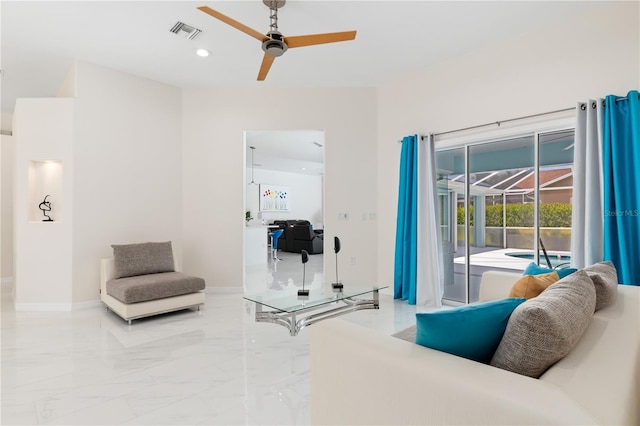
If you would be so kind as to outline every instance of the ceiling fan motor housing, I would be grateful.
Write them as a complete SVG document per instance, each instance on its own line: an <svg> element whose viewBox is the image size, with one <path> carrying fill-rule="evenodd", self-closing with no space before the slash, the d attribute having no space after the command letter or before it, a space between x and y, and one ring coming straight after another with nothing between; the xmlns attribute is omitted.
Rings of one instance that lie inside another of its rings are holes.
<svg viewBox="0 0 640 426"><path fill-rule="evenodd" d="M263 2L267 7L272 8L278 9L284 6L286 2L286 0L263 0Z"/></svg>
<svg viewBox="0 0 640 426"><path fill-rule="evenodd" d="M283 37L281 33L277 31L271 31L266 34L271 38L263 42L262 46L262 50L267 54L274 57L279 57L289 48L283 40Z"/></svg>

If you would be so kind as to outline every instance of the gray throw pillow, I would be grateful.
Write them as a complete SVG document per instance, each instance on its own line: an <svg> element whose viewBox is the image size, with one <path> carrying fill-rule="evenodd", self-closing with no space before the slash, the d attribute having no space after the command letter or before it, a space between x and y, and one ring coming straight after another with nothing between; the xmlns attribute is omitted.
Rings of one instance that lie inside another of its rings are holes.
<svg viewBox="0 0 640 426"><path fill-rule="evenodd" d="M551 285L538 296L528 300L517 307L512 314L502 339L491 361L491 365L520 374L536 378L540 377L548 368L568 354L579 340L588 326L594 312L596 297L594 285L585 271L578 271Z"/></svg>
<svg viewBox="0 0 640 426"><path fill-rule="evenodd" d="M613 303L616 299L618 287L618 280L616 268L611 261L600 262L582 269L587 273L594 283L596 292L596 301L595 312Z"/></svg>
<svg viewBox="0 0 640 426"><path fill-rule="evenodd" d="M121 278L148 274L166 272L174 272L175 269L171 243L171 241L165 242L152 242L122 245L112 245L114 257L115 269L115 274L114 278Z"/></svg>

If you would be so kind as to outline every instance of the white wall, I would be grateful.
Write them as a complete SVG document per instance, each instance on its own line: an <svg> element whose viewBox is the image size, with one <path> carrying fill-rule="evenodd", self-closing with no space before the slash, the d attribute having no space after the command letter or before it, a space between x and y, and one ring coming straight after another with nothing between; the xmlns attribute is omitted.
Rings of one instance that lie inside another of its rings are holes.
<svg viewBox="0 0 640 426"><path fill-rule="evenodd" d="M4 132L11 132L13 127L13 112L9 112L3 111L0 114L0 129Z"/></svg>
<svg viewBox="0 0 640 426"><path fill-rule="evenodd" d="M174 87L90 64L79 62L75 71L76 108L74 149L73 258L74 303L96 300L99 296L99 258L112 256L111 244L172 240L176 257L181 257L182 237L182 222L181 97L180 90ZM65 81L65 87L73 87L72 83Z"/></svg>
<svg viewBox="0 0 640 426"><path fill-rule="evenodd" d="M243 130L324 129L325 135L324 229L329 236L339 235L343 243L341 270L343 277L390 285L392 279L399 149L397 140L406 134L442 131L573 106L578 101L611 93L623 94L640 86L638 2L617 3L485 50L464 56L379 88L293 89L236 89L184 90L80 62L74 71L76 80L65 80L61 93L76 92L72 159L73 189L68 199L73 201L63 223L73 222L73 303L98 299L98 259L111 254L110 244L154 240L172 240L187 272L203 276L211 287L242 287L245 171ZM333 256L325 256L325 269L333 270ZM349 213L350 221L338 220L339 213ZM356 264L344 266L353 257Z"/></svg>
<svg viewBox="0 0 640 426"><path fill-rule="evenodd" d="M17 99L14 119L14 130L16 146L14 223L16 236L15 245L15 296L16 310L49 310L70 309L72 304L72 234L73 214L70 206L73 202L73 143L74 99ZM42 222L43 216L35 215L43 193L56 194L51 200L53 222ZM43 162L49 160L56 161L51 169Z"/></svg>
<svg viewBox="0 0 640 426"><path fill-rule="evenodd" d="M15 142L13 136L4 135L0 135L0 146L1 150L0 155L1 184L0 191L1 195L0 226L0 257L1 261L0 266L0 277L3 279L11 279L13 275L13 193L15 153Z"/></svg>
<svg viewBox="0 0 640 426"><path fill-rule="evenodd" d="M322 190L322 177L302 174L254 168L254 179L256 183L261 184L281 185L289 187L290 201L291 210L287 212L259 212L259 185L246 185L246 210L250 210L254 219L250 224L260 223L260 216L267 224L277 219L302 219L310 221L316 229L323 229ZM247 168L246 182L251 182L251 168Z"/></svg>
<svg viewBox="0 0 640 426"><path fill-rule="evenodd" d="M408 134L446 131L491 122L575 106L577 102L613 93L622 95L640 86L639 2L624 2L612 4L591 13L569 19L546 28L428 69L412 77L383 86L379 90L378 151L378 193L389 195L378 199L378 281L392 282L400 146L396 141Z"/></svg>
<svg viewBox="0 0 640 426"><path fill-rule="evenodd" d="M13 114L2 112L0 115L0 130L8 134L0 134L0 231L0 277L3 281L8 282L12 279L13 275L13 192L13 178L15 158L15 144L13 136L10 136L13 125Z"/></svg>
<svg viewBox="0 0 640 426"><path fill-rule="evenodd" d="M325 133L324 230L329 235L340 235L345 258L355 257L355 265L341 267L344 278L355 277L365 282L376 280L376 220L361 220L362 212L374 213L377 204L376 177L376 92L374 88L347 88L342 89L251 89L185 90L183 96L183 182L184 260L185 270L204 277L208 286L241 287L243 274L243 247L245 163L243 131L249 129L280 130L324 129ZM350 221L338 221L338 212L350 212ZM325 256L325 269L334 267L332 256Z"/></svg>

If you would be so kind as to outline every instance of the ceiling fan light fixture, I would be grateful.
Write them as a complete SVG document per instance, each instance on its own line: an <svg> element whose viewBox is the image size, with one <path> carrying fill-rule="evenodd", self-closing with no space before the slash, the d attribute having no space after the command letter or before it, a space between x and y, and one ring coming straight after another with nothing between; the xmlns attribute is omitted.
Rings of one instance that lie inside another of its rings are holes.
<svg viewBox="0 0 640 426"><path fill-rule="evenodd" d="M277 57L282 56L288 47L284 41L281 33L277 31L270 31L267 35L269 39L264 41L262 45L262 50L267 54L273 57Z"/></svg>
<svg viewBox="0 0 640 426"><path fill-rule="evenodd" d="M290 37L284 37L278 30L278 9L285 5L286 0L263 0L263 3L270 9L270 30L266 35L230 17L225 15L218 11L207 6L199 6L197 9L239 30L253 38L259 40L264 53L256 81L264 81L275 59L285 53L288 48L294 48L354 40L356 36L356 31L348 31L318 34L314 34Z"/></svg>
<svg viewBox="0 0 640 426"><path fill-rule="evenodd" d="M268 7L272 9L278 9L284 6L286 2L286 0L263 0L263 3Z"/></svg>

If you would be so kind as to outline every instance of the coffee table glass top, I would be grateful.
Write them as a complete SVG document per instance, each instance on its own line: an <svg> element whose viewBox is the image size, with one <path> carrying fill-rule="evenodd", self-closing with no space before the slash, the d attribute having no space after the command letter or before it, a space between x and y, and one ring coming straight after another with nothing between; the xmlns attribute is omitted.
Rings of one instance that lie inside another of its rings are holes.
<svg viewBox="0 0 640 426"><path fill-rule="evenodd" d="M299 298L296 291L302 287L290 287L280 290L268 290L261 293L249 294L244 295L244 299L284 312L292 313L327 304L372 293L376 290L387 288L389 286L376 286L369 284L343 282L343 286L342 291L334 290L331 283L312 284L304 287L310 290L308 298Z"/></svg>

